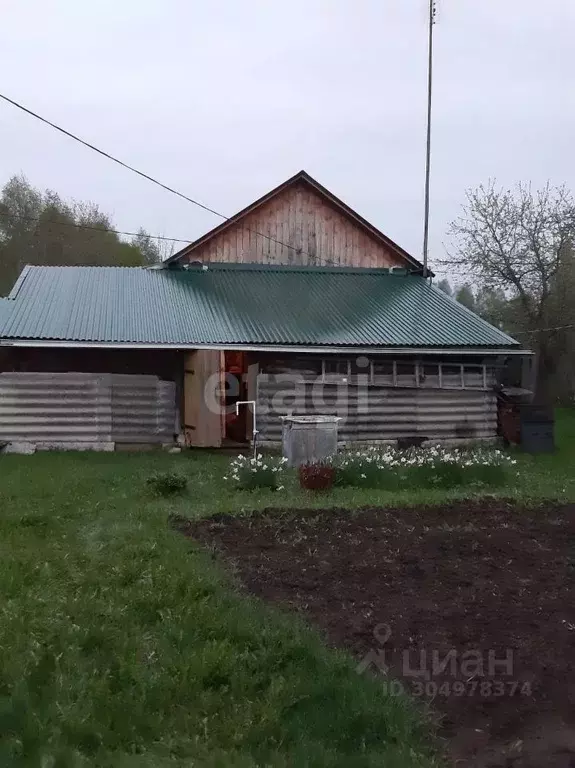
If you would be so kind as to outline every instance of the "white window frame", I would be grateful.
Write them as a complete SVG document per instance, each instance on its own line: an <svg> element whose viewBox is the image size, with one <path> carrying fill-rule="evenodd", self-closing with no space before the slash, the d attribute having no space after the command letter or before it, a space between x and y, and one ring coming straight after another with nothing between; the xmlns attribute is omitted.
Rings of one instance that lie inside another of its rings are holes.
<svg viewBox="0 0 575 768"><path fill-rule="evenodd" d="M321 377L322 383L337 383L338 380L337 377L340 377L339 382L344 380L349 383L351 376L351 361L348 357L345 361L347 364L347 374L334 374L326 373L326 365L327 359L323 357L322 362L322 372ZM340 357L335 359L339 362L343 362ZM335 358L331 358L330 357L330 362L331 361ZM325 378L327 377L334 377L332 378Z"/></svg>
<svg viewBox="0 0 575 768"><path fill-rule="evenodd" d="M474 390L478 388L465 386L465 369L470 366L474 368L481 369L483 384L482 390L488 390L487 379L487 363L475 364L440 362L432 363L438 367L438 388L448 390L469 389ZM321 378L322 383L337 383L337 377L339 376L341 380L346 379L348 383L351 382L351 359L347 359L347 374L332 374L326 373L326 364L327 358L323 358ZM445 376L444 369L447 365L452 368L459 366L459 386L447 387L444 386L444 378ZM425 388L421 381L421 372L426 363L420 360L414 361L415 377L416 384L411 388ZM369 367L367 371L369 385L377 385L375 372L374 368L377 358L370 358ZM392 383L384 386L397 387L397 365L398 361L395 358L392 362Z"/></svg>

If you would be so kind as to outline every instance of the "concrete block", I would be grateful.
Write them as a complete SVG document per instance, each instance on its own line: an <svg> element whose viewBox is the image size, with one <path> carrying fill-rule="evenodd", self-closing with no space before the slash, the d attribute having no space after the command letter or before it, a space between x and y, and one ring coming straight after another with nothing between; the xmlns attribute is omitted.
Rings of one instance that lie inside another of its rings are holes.
<svg viewBox="0 0 575 768"><path fill-rule="evenodd" d="M34 443L26 442L9 442L1 452L5 454L10 454L31 455L36 452L36 446Z"/></svg>

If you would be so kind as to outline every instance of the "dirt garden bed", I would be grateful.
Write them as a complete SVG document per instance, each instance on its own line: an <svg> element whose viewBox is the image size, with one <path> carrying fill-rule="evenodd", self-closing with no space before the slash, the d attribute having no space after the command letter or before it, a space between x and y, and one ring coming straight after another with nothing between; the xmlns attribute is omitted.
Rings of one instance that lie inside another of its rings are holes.
<svg viewBox="0 0 575 768"><path fill-rule="evenodd" d="M448 506L410 509L320 510L267 511L249 518L220 516L184 526L186 535L219 548L246 589L262 598L301 613L322 631L328 642L352 651L360 666L380 675L384 668L438 717L440 734L455 765L479 768L575 768L575 505L548 504L527 509L500 500L478 503L460 502Z"/></svg>

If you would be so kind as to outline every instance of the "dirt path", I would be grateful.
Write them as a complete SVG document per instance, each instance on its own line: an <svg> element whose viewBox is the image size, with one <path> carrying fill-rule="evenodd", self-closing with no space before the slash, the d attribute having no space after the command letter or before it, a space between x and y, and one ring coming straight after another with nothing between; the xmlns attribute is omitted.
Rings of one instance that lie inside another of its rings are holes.
<svg viewBox="0 0 575 768"><path fill-rule="evenodd" d="M260 597L298 611L323 631L327 641L351 650L361 667L380 674L387 669L412 695L430 702L441 721L440 735L446 739L453 764L475 768L575 768L575 506L549 505L528 509L500 501L414 509L318 510L269 511L249 519L222 516L187 525L185 533L207 543L216 544L232 563L246 588Z"/></svg>

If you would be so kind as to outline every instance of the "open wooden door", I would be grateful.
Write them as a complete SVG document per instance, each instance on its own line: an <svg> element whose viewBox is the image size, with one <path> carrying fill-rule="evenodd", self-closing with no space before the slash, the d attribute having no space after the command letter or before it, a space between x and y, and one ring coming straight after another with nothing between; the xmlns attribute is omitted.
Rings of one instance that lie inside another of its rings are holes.
<svg viewBox="0 0 575 768"><path fill-rule="evenodd" d="M224 353L217 350L197 350L184 355L184 420L186 445L190 447L221 447L224 433L224 409L222 401L224 370Z"/></svg>

